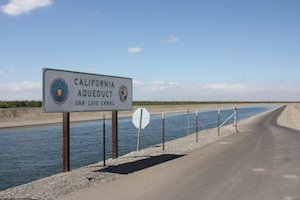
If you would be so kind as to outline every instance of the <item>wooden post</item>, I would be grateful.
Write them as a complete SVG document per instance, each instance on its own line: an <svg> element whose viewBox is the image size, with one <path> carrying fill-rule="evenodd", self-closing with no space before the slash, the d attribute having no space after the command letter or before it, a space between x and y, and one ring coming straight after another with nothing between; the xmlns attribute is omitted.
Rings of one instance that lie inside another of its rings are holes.
<svg viewBox="0 0 300 200"><path fill-rule="evenodd" d="M63 172L71 171L70 170L70 114L68 113L63 113Z"/></svg>
<svg viewBox="0 0 300 200"><path fill-rule="evenodd" d="M117 122L118 120L117 111L112 111L112 157L113 159L118 158L118 122Z"/></svg>

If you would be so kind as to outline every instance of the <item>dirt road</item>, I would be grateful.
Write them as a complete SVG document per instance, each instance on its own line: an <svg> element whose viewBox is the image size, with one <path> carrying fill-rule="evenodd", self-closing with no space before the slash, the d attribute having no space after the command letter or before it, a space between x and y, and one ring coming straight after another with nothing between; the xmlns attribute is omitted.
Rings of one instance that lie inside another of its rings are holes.
<svg viewBox="0 0 300 200"><path fill-rule="evenodd" d="M268 200L285 199L299 199L300 195L299 187L300 183L300 131L278 125L277 119L285 107L282 107L254 120L244 128L242 132L223 139L187 154L167 162L157 162L155 166L141 170L95 188L87 189L76 194L63 198L65 200L70 199L74 200L79 199L141 199L145 200L150 199L205 199L224 200L241 199L245 200L260 199Z"/></svg>

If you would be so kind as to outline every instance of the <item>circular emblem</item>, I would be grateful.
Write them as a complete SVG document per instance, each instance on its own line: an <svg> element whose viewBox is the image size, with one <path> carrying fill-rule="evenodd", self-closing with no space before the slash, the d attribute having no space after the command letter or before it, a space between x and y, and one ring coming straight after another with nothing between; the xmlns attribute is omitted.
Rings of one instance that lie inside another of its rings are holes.
<svg viewBox="0 0 300 200"><path fill-rule="evenodd" d="M66 84L64 79L60 78L57 78L52 82L50 90L50 93L53 99L56 104L62 104L67 100L68 96L68 88L67 84Z"/></svg>
<svg viewBox="0 0 300 200"><path fill-rule="evenodd" d="M128 94L128 90L126 86L125 85L121 85L119 89L119 93L120 99L123 103L124 102L127 100Z"/></svg>

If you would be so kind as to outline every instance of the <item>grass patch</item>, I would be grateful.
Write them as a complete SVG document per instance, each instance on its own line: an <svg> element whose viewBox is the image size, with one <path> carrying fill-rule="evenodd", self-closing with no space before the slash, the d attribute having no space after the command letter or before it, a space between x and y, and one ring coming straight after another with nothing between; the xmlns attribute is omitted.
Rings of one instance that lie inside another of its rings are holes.
<svg viewBox="0 0 300 200"><path fill-rule="evenodd" d="M185 105L204 104L238 104L253 103L257 104L258 103L295 103L297 102L290 102L272 101L256 101L258 102L250 101L134 101L133 104L133 106L139 106L158 105Z"/></svg>
<svg viewBox="0 0 300 200"><path fill-rule="evenodd" d="M204 104L235 104L256 103L280 103L284 104L289 103L300 103L300 102L295 102L275 101L133 101L133 106L142 106L161 105L185 105ZM0 108L19 108L38 107L42 107L42 101L31 101L25 100L27 101L0 101Z"/></svg>

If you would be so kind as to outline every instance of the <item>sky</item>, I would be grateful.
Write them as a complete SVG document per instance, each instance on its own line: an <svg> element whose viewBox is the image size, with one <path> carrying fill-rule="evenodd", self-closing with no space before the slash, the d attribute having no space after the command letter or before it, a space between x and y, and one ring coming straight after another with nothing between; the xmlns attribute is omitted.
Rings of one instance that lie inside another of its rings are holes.
<svg viewBox="0 0 300 200"><path fill-rule="evenodd" d="M0 100L42 100L42 69L47 68L131 78L133 82L133 101L300 101L300 0L294 0L103 0L0 0Z"/></svg>

